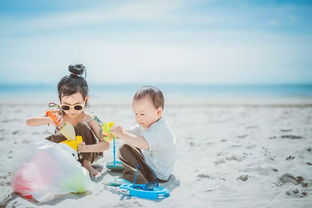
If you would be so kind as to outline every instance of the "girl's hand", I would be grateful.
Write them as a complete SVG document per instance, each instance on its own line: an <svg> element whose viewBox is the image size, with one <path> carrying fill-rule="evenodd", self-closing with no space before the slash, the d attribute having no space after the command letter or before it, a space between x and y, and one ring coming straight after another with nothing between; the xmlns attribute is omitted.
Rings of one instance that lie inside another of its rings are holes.
<svg viewBox="0 0 312 208"><path fill-rule="evenodd" d="M85 142L83 142L79 144L78 147L78 152L85 152L87 148L87 144L86 146Z"/></svg>
<svg viewBox="0 0 312 208"><path fill-rule="evenodd" d="M123 127L119 125L115 125L111 127L111 133L115 135L115 136L119 138L122 137L122 136L124 133Z"/></svg>
<svg viewBox="0 0 312 208"><path fill-rule="evenodd" d="M57 121L58 125L61 126L64 124L64 120L62 116L61 115L57 115L58 120ZM55 123L55 125L56 125L56 124Z"/></svg>
<svg viewBox="0 0 312 208"><path fill-rule="evenodd" d="M59 110L54 110L53 113L56 117L57 118L56 121L55 121L49 117L49 124L51 124L57 127L60 126L62 126L64 122L64 120Z"/></svg>

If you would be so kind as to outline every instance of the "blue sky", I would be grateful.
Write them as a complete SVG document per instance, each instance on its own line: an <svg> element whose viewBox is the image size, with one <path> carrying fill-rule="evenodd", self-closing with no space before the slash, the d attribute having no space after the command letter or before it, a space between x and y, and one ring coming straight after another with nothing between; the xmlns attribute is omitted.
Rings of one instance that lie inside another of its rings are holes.
<svg viewBox="0 0 312 208"><path fill-rule="evenodd" d="M34 0L7 1L1 0L0 13L0 83L55 83L63 76L67 74L67 65L81 62L87 66L89 82L98 83L142 82L147 83L163 82L186 83L230 84L305 83L312 83L312 1L248 1L232 0L224 1L210 0L202 1L198 0L144 1L133 0L107 1L81 1L77 0L61 1L52 0L50 1Z"/></svg>

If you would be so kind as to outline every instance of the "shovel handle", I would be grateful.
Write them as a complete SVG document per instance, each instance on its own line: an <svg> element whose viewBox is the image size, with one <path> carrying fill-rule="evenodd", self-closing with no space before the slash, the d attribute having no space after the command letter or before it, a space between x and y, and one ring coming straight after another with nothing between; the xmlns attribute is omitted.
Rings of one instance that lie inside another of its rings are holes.
<svg viewBox="0 0 312 208"><path fill-rule="evenodd" d="M46 116L50 117L53 122L58 126L61 124L59 123L57 118L55 114L53 114L52 110L48 110L46 113Z"/></svg>
<svg viewBox="0 0 312 208"><path fill-rule="evenodd" d="M108 142L111 142L114 138L115 136L110 132L111 128L115 123L113 122L106 122L108 123L104 123L102 126L102 133L104 137L104 140Z"/></svg>

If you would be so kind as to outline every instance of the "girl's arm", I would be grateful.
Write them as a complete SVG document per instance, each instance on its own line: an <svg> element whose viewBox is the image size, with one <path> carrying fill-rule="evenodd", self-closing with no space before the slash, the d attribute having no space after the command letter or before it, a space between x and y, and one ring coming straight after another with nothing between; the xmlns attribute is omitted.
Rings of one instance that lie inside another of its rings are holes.
<svg viewBox="0 0 312 208"><path fill-rule="evenodd" d="M100 131L101 133L101 128L98 122L94 120L92 120L88 122L88 124L93 132L94 132L95 136L100 140L101 140L101 136L100 133L101 135Z"/></svg>
<svg viewBox="0 0 312 208"><path fill-rule="evenodd" d="M49 124L53 125L57 127L57 126L51 118L46 116L42 116L44 117L37 117L31 118L26 120L26 124L29 126L36 126L49 125ZM57 123L62 123L63 121L63 117L62 119L61 112L58 110L53 110L52 112L57 118Z"/></svg>
<svg viewBox="0 0 312 208"><path fill-rule="evenodd" d="M117 125L116 126L114 125L111 129L111 133L115 135L119 138L123 140L124 140L124 142L130 145L138 148L147 150L149 149L149 145L145 138L141 136L138 136L134 134L132 134L128 132L124 131L122 127Z"/></svg>
<svg viewBox="0 0 312 208"><path fill-rule="evenodd" d="M98 122L94 120L92 120L88 122L88 124L95 135L99 140L100 142L96 144L86 145L84 142L79 145L78 150L80 152L102 152L108 149L109 149L109 143L105 141L101 137L101 128Z"/></svg>
<svg viewBox="0 0 312 208"><path fill-rule="evenodd" d="M88 145L86 145L83 141L80 145L79 143L78 152L102 152L108 149L109 149L109 143L105 141L103 141L96 144Z"/></svg>
<svg viewBox="0 0 312 208"><path fill-rule="evenodd" d="M35 126L50 125L48 124L55 125L53 121L48 117L39 117L35 118L31 118L26 120L26 125L35 127Z"/></svg>

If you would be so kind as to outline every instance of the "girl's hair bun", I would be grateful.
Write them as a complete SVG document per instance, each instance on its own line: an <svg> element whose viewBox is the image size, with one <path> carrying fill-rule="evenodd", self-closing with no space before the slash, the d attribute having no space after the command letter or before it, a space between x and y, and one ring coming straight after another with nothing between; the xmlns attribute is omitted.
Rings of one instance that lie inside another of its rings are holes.
<svg viewBox="0 0 312 208"><path fill-rule="evenodd" d="M72 75L82 77L82 76L84 73L86 78L86 69L85 69L86 67L82 64L78 64L74 65L69 65L68 69L71 74Z"/></svg>

